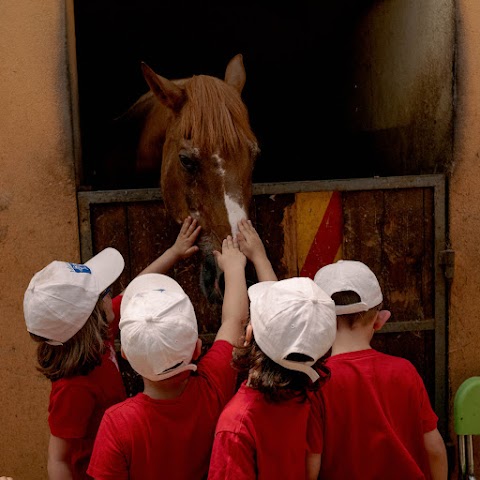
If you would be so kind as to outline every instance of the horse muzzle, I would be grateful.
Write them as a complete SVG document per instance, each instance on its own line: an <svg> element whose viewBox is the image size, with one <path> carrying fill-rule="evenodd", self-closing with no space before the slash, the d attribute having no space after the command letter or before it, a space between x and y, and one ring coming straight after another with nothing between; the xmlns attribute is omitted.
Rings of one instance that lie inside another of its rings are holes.
<svg viewBox="0 0 480 480"><path fill-rule="evenodd" d="M223 302L224 290L224 278L223 273L218 266L213 253L207 253L204 258L200 272L200 287L204 295L210 303L216 303L218 304Z"/></svg>

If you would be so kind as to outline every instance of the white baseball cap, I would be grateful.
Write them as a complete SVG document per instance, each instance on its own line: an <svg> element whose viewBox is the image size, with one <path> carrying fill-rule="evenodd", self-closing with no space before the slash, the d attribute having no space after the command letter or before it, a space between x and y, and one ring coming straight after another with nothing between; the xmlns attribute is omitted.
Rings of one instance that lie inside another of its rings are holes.
<svg viewBox="0 0 480 480"><path fill-rule="evenodd" d="M33 276L24 295L24 315L28 332L46 338L51 345L58 345L67 341L77 333L84 325L92 313L99 299L99 295L117 279L123 271L125 263L123 257L116 249L108 247L97 254L84 264L79 264L62 261L54 261Z"/></svg>
<svg viewBox="0 0 480 480"><path fill-rule="evenodd" d="M129 284L124 293L121 305L121 318L119 323L122 349L127 359L135 371L147 379L154 381L164 380L187 370L196 370L196 365L191 363L198 337L198 331L197 322L193 306L189 298L179 284L171 277L161 274L152 273L138 276Z"/></svg>
<svg viewBox="0 0 480 480"><path fill-rule="evenodd" d="M361 312L366 311L381 304L383 300L382 292L378 281L375 275L368 266L359 261L349 260L340 260L335 263L324 266L317 272L314 278L314 282L330 296L335 293L347 291L352 291L358 294L361 300L357 303L346 305L337 305L335 309L337 315L341 315Z"/></svg>
<svg viewBox="0 0 480 480"><path fill-rule="evenodd" d="M300 371L308 375L314 383L320 376L311 366L330 349L335 339L336 331L336 318L333 300L308 277L295 277L278 281L266 281L257 283L247 289L250 300L250 319L256 343L269 358L281 366L290 370ZM292 353L303 354L312 358L312 361L298 362L285 359Z"/></svg>

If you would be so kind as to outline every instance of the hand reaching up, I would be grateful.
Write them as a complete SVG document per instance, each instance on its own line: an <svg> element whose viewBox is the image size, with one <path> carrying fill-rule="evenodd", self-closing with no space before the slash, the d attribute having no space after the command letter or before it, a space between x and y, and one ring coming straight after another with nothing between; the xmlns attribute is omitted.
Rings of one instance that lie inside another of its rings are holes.
<svg viewBox="0 0 480 480"><path fill-rule="evenodd" d="M234 345L240 345L240 339L243 333L244 326L248 318L248 298L245 274L245 268L247 260L244 254L240 251L237 239L233 238L229 235L222 243L222 252L216 251L213 252L219 267L224 273L225 287L224 298L222 308L222 325L217 333L216 340L225 340Z"/></svg>
<svg viewBox="0 0 480 480"><path fill-rule="evenodd" d="M253 226L250 220L243 219L238 223L239 231L237 236L240 250L254 265L257 275L259 281L263 281L272 280L276 281L277 277L268 258L264 245L257 232Z"/></svg>
<svg viewBox="0 0 480 480"><path fill-rule="evenodd" d="M196 219L188 216L183 223L180 231L174 244L170 248L177 258L182 259L188 258L199 250L199 247L195 243L200 232L201 228L198 224Z"/></svg>
<svg viewBox="0 0 480 480"><path fill-rule="evenodd" d="M197 220L189 216L183 222L179 233L174 244L170 247L159 257L138 274L140 275L150 273L159 273L166 274L175 264L181 260L189 257L198 251L199 247L195 243L202 227L197 224Z"/></svg>
<svg viewBox="0 0 480 480"><path fill-rule="evenodd" d="M240 251L239 246L237 239L229 235L226 239L223 240L222 247L222 252L214 251L213 253L216 259L218 265L221 270L226 274L228 270L238 268L244 270L246 265L246 258L244 254Z"/></svg>

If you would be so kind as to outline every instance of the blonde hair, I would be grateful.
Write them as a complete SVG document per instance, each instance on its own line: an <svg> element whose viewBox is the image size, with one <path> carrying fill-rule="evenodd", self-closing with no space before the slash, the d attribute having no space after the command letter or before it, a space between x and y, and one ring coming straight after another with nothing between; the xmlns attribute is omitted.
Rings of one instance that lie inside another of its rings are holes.
<svg viewBox="0 0 480 480"><path fill-rule="evenodd" d="M99 299L93 311L83 327L71 338L62 345L51 345L45 342L49 340L31 333L30 334L31 338L39 344L37 348L37 359L38 365L37 370L50 380L53 381L63 378L81 375L86 375L101 363L103 353L105 352L105 341L108 337L108 332L109 326L106 314L103 307L103 300Z"/></svg>

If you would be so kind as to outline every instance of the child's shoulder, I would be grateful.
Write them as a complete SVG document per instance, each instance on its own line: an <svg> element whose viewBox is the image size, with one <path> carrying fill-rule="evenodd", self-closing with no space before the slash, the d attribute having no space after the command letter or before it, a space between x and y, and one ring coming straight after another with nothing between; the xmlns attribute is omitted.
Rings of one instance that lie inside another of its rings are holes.
<svg viewBox="0 0 480 480"><path fill-rule="evenodd" d="M388 381L395 381L403 385L416 385L418 388L422 383L421 377L417 369L411 361L403 357L379 352L378 353L379 362L378 363L385 377L390 379Z"/></svg>
<svg viewBox="0 0 480 480"><path fill-rule="evenodd" d="M231 359L233 351L233 345L225 340L215 340L212 344L207 350L205 354L200 358L199 364L203 362L207 359L217 358L218 359L222 358Z"/></svg>
<svg viewBox="0 0 480 480"><path fill-rule="evenodd" d="M97 391L98 387L87 376L79 375L75 376L62 378L52 382L50 396L50 405L58 405L58 402L69 404L90 404L97 396Z"/></svg>
<svg viewBox="0 0 480 480"><path fill-rule="evenodd" d="M216 340L199 361L197 365L196 377L201 385L205 385L205 382L218 391L232 393L233 395L237 374L231 364L233 351L233 345L224 340Z"/></svg>
<svg viewBox="0 0 480 480"><path fill-rule="evenodd" d="M80 389L87 388L91 386L91 378L87 375L75 375L61 378L52 382L52 391L59 391L67 389L74 389L78 388Z"/></svg>
<svg viewBox="0 0 480 480"><path fill-rule="evenodd" d="M207 370L212 371L225 369L227 366L231 369L231 363L233 351L233 345L224 340L217 340L210 346L204 355L202 355L197 365L199 374L203 370Z"/></svg>
<svg viewBox="0 0 480 480"><path fill-rule="evenodd" d="M149 397L140 392L135 395L124 400L114 404L108 407L105 412L105 416L120 417L128 417L130 413L134 411L145 410L150 403Z"/></svg>
<svg viewBox="0 0 480 480"><path fill-rule="evenodd" d="M397 365L406 368L410 368L415 369L413 363L409 360L403 357L397 355L389 354L381 352L374 350L376 353L382 360L383 361L393 365Z"/></svg>
<svg viewBox="0 0 480 480"><path fill-rule="evenodd" d="M418 372L411 361L403 357L381 352L375 349L371 348L369 349L342 353L331 356L327 358L327 365L332 368L336 368L342 365L354 364L358 363L360 365L372 365L379 364L383 370L387 369L393 371L399 370L403 373L410 372L413 374Z"/></svg>

